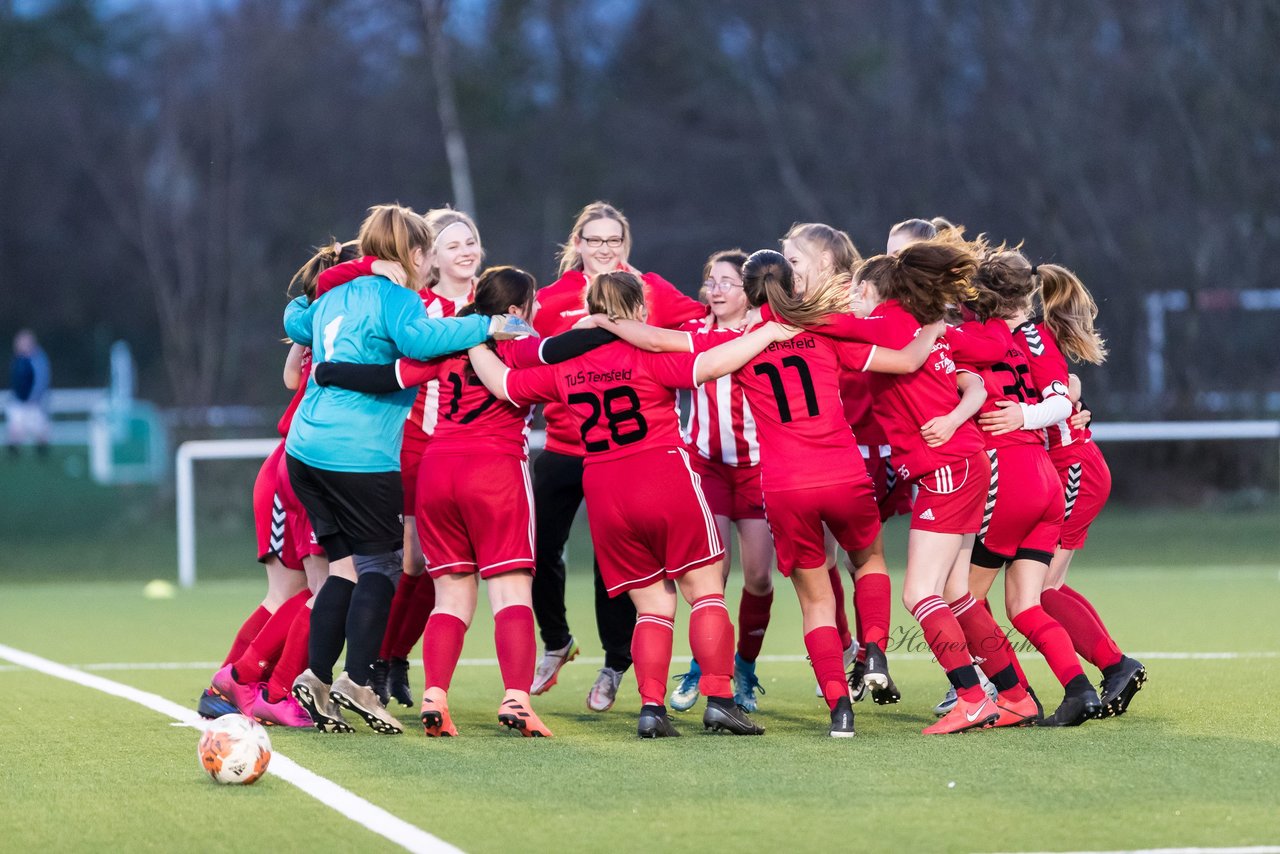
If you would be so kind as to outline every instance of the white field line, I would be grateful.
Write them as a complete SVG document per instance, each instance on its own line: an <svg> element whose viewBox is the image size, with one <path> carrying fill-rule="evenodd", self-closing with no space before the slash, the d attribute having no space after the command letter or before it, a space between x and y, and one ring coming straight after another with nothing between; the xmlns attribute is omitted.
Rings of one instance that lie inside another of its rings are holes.
<svg viewBox="0 0 1280 854"><path fill-rule="evenodd" d="M206 670L213 672L222 666L220 661L194 661L190 662L108 662L64 665L77 671L87 672L102 671L131 671ZM1135 658L1142 660L1196 661L1216 661L1270 659L1280 658L1280 652L1265 651L1175 652L1151 651L1138 651L1130 654ZM757 660L761 663L807 663L807 657L800 655L761 655ZM927 653L892 653L892 661L933 661L933 656ZM458 661L458 666L498 666L497 658L463 658ZM574 660L587 664L598 665L604 663L603 657L580 657ZM15 665L0 665L0 672L16 672L27 668Z"/></svg>
<svg viewBox="0 0 1280 854"><path fill-rule="evenodd" d="M363 827L412 852L427 854L460 854L460 849L397 817L331 781L314 773L278 752L273 752L268 771ZM181 725L203 730L206 722L193 711L157 695L97 676L0 644L0 658L6 659L19 666L131 701L175 720Z"/></svg>
<svg viewBox="0 0 1280 854"><path fill-rule="evenodd" d="M1253 846L1251 847L1201 847L1140 849L1105 851L1034 852L1021 852L1021 854L1280 854L1280 846Z"/></svg>

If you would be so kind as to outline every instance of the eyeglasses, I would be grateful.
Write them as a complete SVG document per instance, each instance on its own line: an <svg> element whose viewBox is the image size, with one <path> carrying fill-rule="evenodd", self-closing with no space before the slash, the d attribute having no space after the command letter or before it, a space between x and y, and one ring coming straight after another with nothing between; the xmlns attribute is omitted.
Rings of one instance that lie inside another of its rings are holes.
<svg viewBox="0 0 1280 854"><path fill-rule="evenodd" d="M605 246L616 249L622 246L624 242L624 238L615 236L606 238L600 237L588 237L584 236L580 238L583 243L590 248L595 249Z"/></svg>
<svg viewBox="0 0 1280 854"><path fill-rule="evenodd" d="M703 282L703 286L708 292L717 291L729 292L734 289L740 289L744 286L727 279L719 280L709 279Z"/></svg>

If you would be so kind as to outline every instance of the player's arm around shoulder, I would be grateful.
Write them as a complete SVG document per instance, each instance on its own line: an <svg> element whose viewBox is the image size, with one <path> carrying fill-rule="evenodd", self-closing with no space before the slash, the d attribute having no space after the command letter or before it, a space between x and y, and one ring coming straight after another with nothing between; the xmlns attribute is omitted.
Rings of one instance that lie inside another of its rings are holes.
<svg viewBox="0 0 1280 854"><path fill-rule="evenodd" d="M481 314L458 318L428 318L418 294L404 288L387 283L382 286L383 316L388 336L403 355L425 361L440 355L463 350L485 341L489 335L490 318Z"/></svg>

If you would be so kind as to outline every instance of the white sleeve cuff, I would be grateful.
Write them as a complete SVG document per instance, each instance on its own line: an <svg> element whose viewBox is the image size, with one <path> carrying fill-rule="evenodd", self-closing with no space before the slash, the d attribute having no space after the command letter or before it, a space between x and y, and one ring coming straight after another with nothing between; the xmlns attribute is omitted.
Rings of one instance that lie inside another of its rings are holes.
<svg viewBox="0 0 1280 854"><path fill-rule="evenodd" d="M508 379L511 372L510 369L504 369L502 376L502 397L508 402L512 401L508 388Z"/></svg>
<svg viewBox="0 0 1280 854"><path fill-rule="evenodd" d="M401 359L396 359L394 366L395 374L397 382L401 389L407 388L401 373Z"/></svg>
<svg viewBox="0 0 1280 854"><path fill-rule="evenodd" d="M862 372L867 372L871 370L871 364L874 358L877 349L877 345L871 345L866 362L862 368Z"/></svg>

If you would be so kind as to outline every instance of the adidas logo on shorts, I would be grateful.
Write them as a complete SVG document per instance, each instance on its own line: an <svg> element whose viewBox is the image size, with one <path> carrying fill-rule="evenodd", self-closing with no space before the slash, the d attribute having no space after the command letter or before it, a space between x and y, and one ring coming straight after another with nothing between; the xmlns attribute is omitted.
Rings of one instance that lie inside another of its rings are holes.
<svg viewBox="0 0 1280 854"><path fill-rule="evenodd" d="M921 520L930 521L934 521L936 520L931 508L927 508L917 517Z"/></svg>

